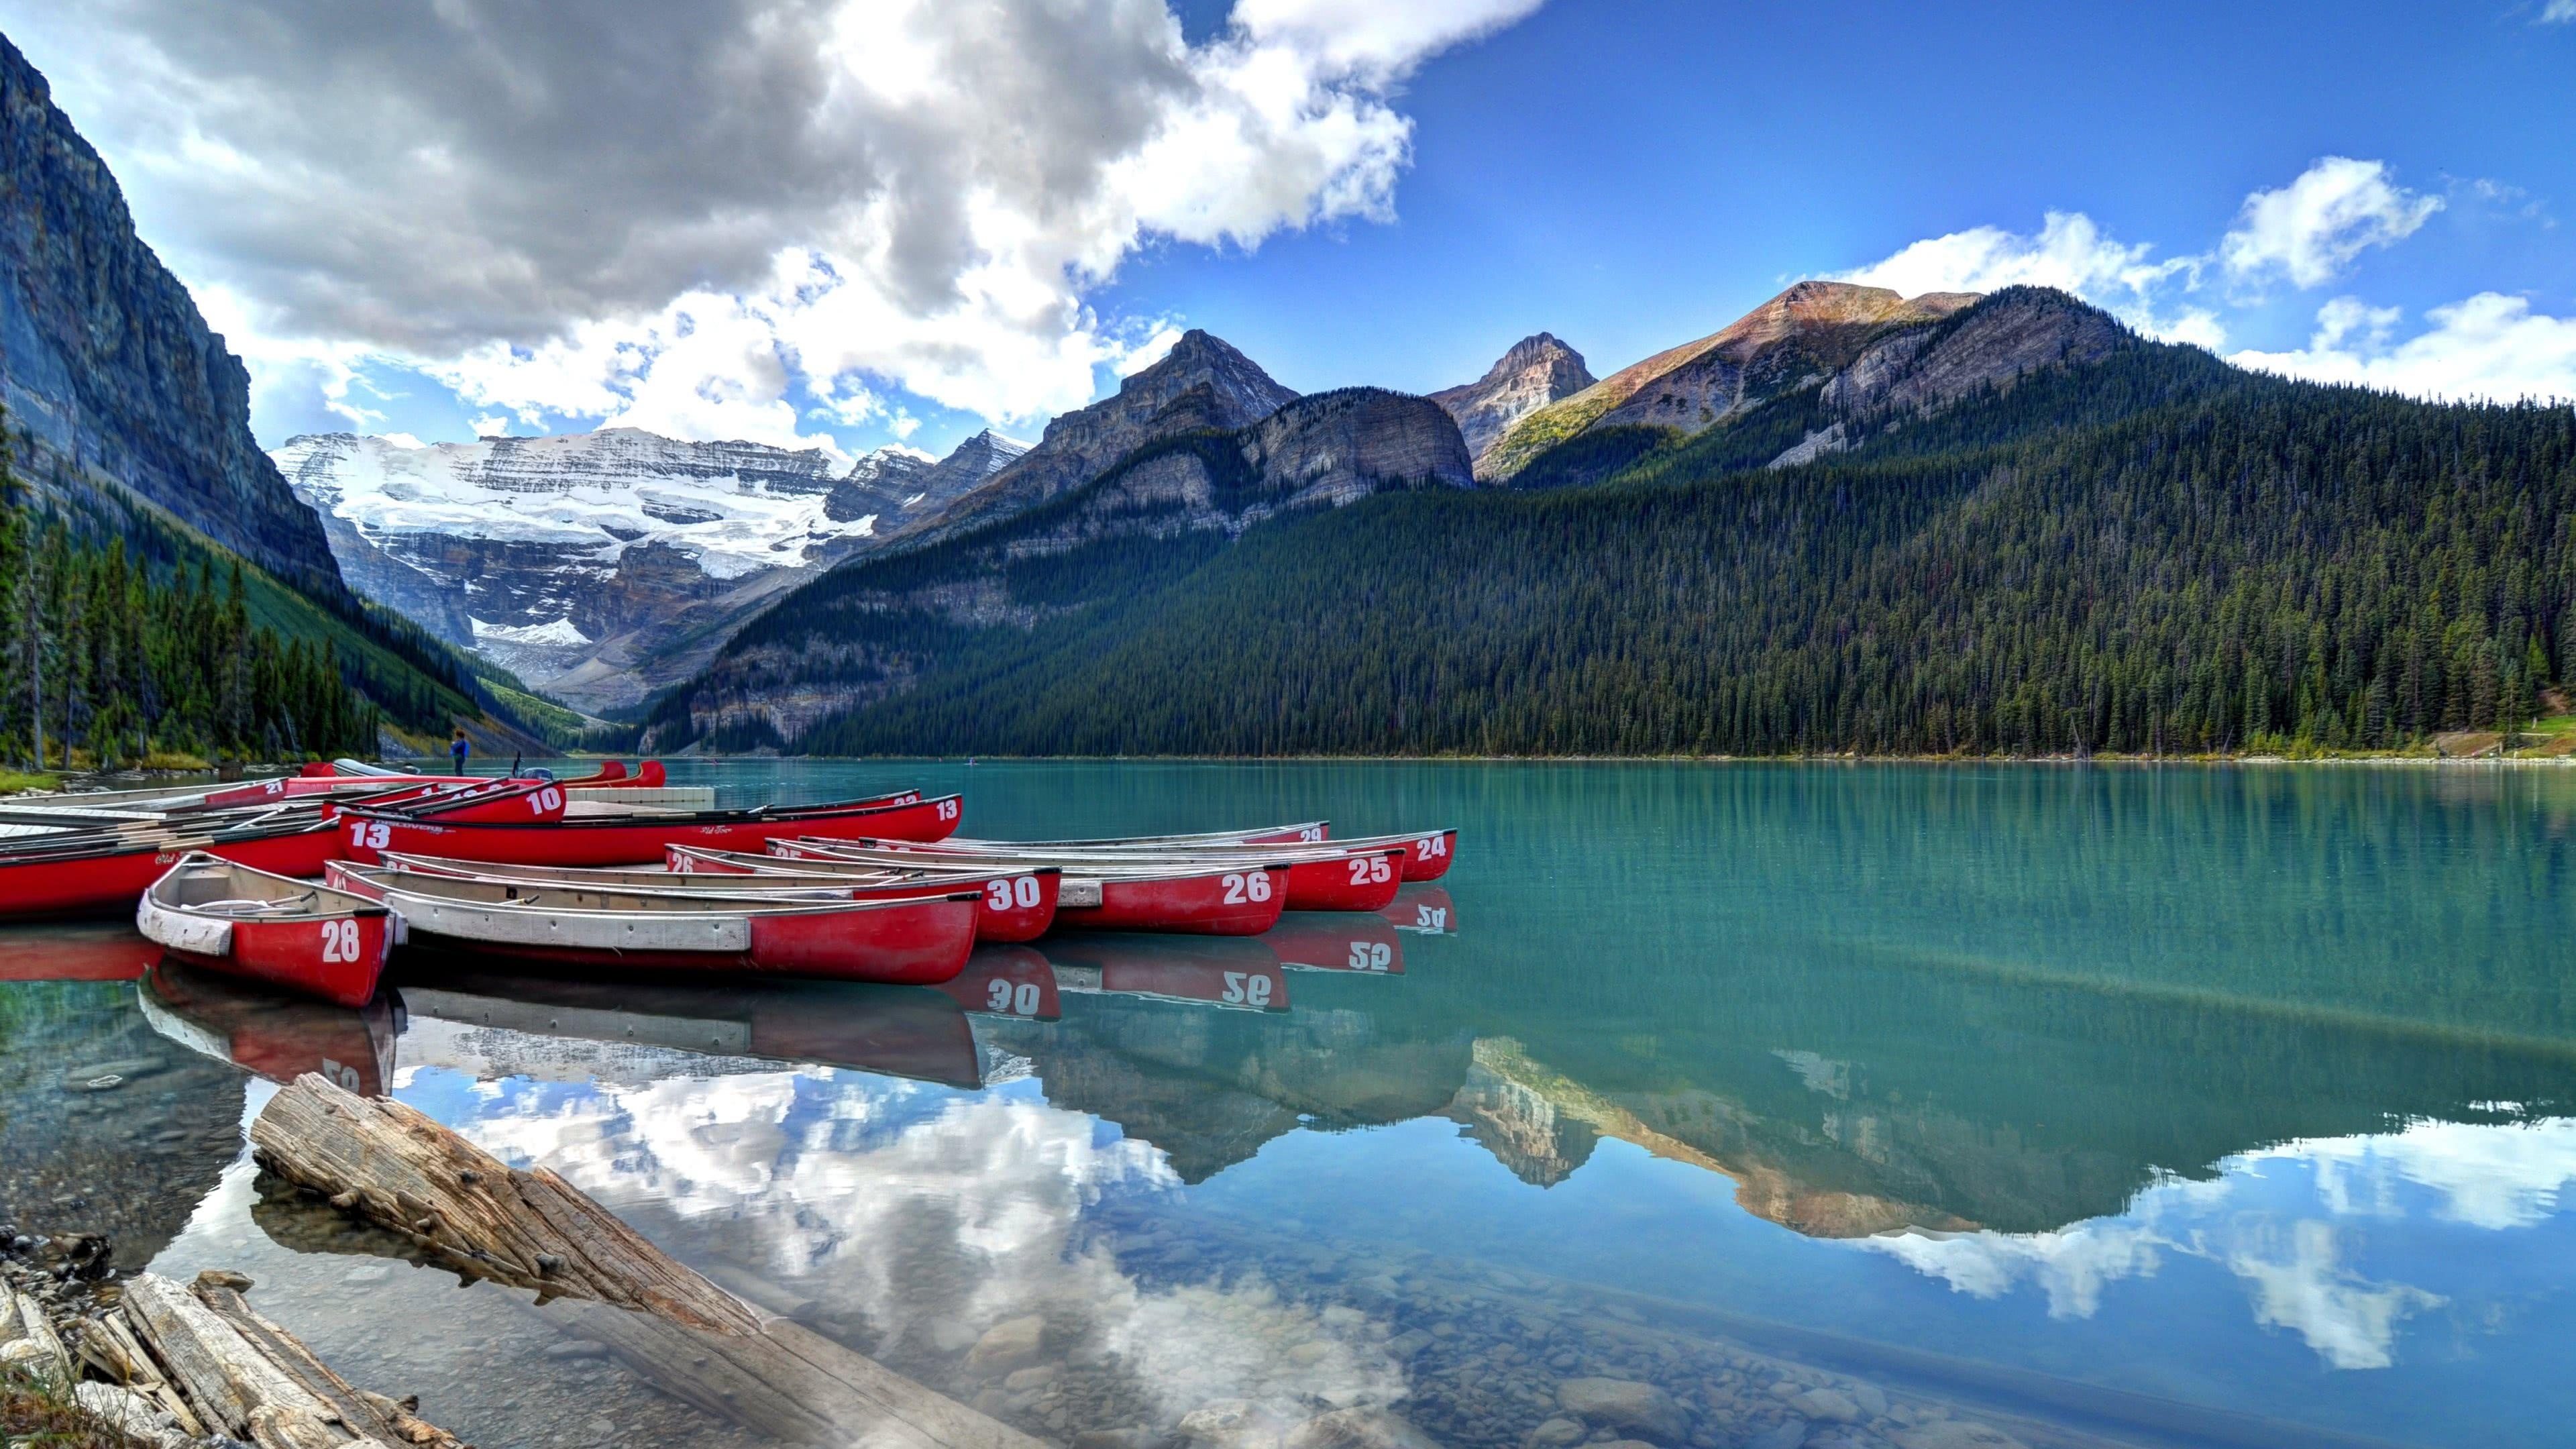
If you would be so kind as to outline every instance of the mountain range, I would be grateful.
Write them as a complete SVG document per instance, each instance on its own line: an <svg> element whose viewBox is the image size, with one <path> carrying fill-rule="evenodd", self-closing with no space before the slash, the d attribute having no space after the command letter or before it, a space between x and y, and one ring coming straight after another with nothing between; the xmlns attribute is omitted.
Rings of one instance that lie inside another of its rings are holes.
<svg viewBox="0 0 2576 1449"><path fill-rule="evenodd" d="M641 702L651 688L684 678L744 618L784 590L968 494L1026 448L986 431L939 460L887 449L842 469L820 449L792 451L749 442L683 442L625 427L591 433L430 445L341 433L292 437L272 455L296 492L322 520L332 552L352 586L461 647L472 649L567 702L592 711Z"/></svg>
<svg viewBox="0 0 2576 1449"><path fill-rule="evenodd" d="M1832 281L1802 281L1726 327L1601 376L1551 333L1515 342L1482 377L1423 398L1366 386L1300 395L1203 330L1025 445L985 432L938 460L895 449L853 460L744 442L681 442L631 430L421 446L404 439L308 434L264 456L250 439L246 373L135 232L113 180L17 52L0 43L0 391L38 509L90 539L122 542L154 579L244 565L247 617L327 655L400 733L466 720L518 742L611 738L521 681L585 710L640 721L646 746L860 753L1955 753L2397 748L2527 718L2576 671L2576 410L2425 403L2244 373L2049 289L1914 295Z"/></svg>

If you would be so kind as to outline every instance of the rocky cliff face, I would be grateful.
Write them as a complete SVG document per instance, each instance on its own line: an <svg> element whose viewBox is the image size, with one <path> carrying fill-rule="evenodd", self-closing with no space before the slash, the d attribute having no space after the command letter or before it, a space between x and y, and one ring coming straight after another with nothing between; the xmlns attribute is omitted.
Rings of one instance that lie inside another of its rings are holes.
<svg viewBox="0 0 2576 1449"><path fill-rule="evenodd" d="M1595 384L1580 354L1548 333L1541 332L1514 344L1479 381L1429 394L1457 423L1471 455L1482 465L1483 457L1516 421L1524 415Z"/></svg>
<svg viewBox="0 0 2576 1449"><path fill-rule="evenodd" d="M120 190L99 157L51 102L47 84L13 45L0 38L0 389L12 426L34 445L20 470L39 486L117 516L132 505L125 493L157 506L291 583L336 593L341 579L320 521L295 496L254 441L248 423L248 377L242 365L208 329L190 296L135 233Z"/></svg>
<svg viewBox="0 0 2576 1449"><path fill-rule="evenodd" d="M744 726L754 719L790 741L821 718L907 690L940 662L935 652L915 645L884 647L865 636L874 621L927 616L950 626L1027 628L1121 592L1139 559L1129 546L1139 539L1170 541L1173 549L1222 545L1255 524L1289 510L1350 504L1387 488L1474 486L1463 436L1445 411L1428 400L1368 387L1300 397L1237 431L1188 430L1156 438L1043 508L1031 508L879 563L861 559L835 572L797 597L798 631L771 631L716 658L690 709L700 731ZM1155 418L1178 406L1204 416L1212 392L1203 382L1184 389ZM1054 564L1033 576L1023 565L1040 558Z"/></svg>
<svg viewBox="0 0 2576 1449"><path fill-rule="evenodd" d="M1297 397L1235 348L1199 329L1186 332L1165 358L1125 379L1117 395L1052 420L1039 442L945 512L914 526L914 537L924 540L949 536L1010 516L1099 476L1121 460L1154 441L1189 432L1238 429L1262 419Z"/></svg>
<svg viewBox="0 0 2576 1449"><path fill-rule="evenodd" d="M1716 334L1647 358L1573 395L1524 415L1482 458L1480 475L1507 480L1552 447L1591 431L1639 427L1681 437L1721 426L1772 400L1813 389L1827 423L1777 461L1794 464L1842 447L1865 414L1878 419L1929 410L1982 386L2009 386L2018 375L2039 367L2095 361L2135 340L2115 319L2060 292L2017 287L1988 298L1962 293L1933 293L1907 299L1890 290L1825 282L1801 282Z"/></svg>
<svg viewBox="0 0 2576 1449"><path fill-rule="evenodd" d="M1029 450L1029 446L986 429L960 444L948 457L936 461L887 449L860 459L849 474L835 484L826 502L827 515L837 521L856 522L873 517L872 534L892 535L916 521L938 516L957 500Z"/></svg>
<svg viewBox="0 0 2576 1449"><path fill-rule="evenodd" d="M846 474L821 450L790 451L746 442L685 443L626 428L593 433L417 447L349 434L297 436L274 455L295 490L325 521L330 545L355 588L586 709L631 703L705 659L747 612L827 565L876 541L882 518L966 491L1009 446L985 434L939 463L892 450L866 456Z"/></svg>

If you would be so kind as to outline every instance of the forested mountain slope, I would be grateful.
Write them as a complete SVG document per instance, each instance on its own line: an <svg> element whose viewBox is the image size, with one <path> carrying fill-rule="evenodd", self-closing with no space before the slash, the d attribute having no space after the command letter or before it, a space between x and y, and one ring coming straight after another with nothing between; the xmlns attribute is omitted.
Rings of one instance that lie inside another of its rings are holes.
<svg viewBox="0 0 2576 1449"><path fill-rule="evenodd" d="M707 735L726 748L777 744L821 718L890 697L951 666L972 669L989 646L1060 619L1118 610L1162 582L1187 577L1265 520L1356 502L1385 489L1473 487L1470 459L1456 423L1432 401L1369 387L1298 397L1246 427L1171 433L1136 449L1102 475L1022 512L891 558L855 561L808 585L735 637L704 676L661 702L651 718L646 745L664 749Z"/></svg>
<svg viewBox="0 0 2576 1449"><path fill-rule="evenodd" d="M1790 467L1763 467L1816 418L1813 392L1785 395L1677 446L1658 446L1601 486L1541 492L1420 490L1261 523L1191 567L1175 561L1040 620L934 618L893 597L863 626L870 638L936 638L935 663L786 737L814 753L1787 752L2185 751L2389 745L2510 715L2576 665L2576 412L2564 407L2434 405L2241 373L2192 348L2122 343L2089 362L2043 367L1927 415L1898 406L1856 418L1859 446ZM774 674L718 672L700 691L730 689L736 708L794 685L792 661ZM673 736L723 713L672 702L660 718Z"/></svg>
<svg viewBox="0 0 2576 1449"><path fill-rule="evenodd" d="M157 686L203 664L205 621L240 635L221 647L235 660L302 658L294 677L328 678L362 692L391 724L441 734L460 715L506 738L514 723L462 659L409 621L366 605L346 588L315 514L297 499L249 430L247 371L206 324L191 295L136 232L114 176L51 99L46 80L0 36L0 433L6 433L0 508L19 542L5 582L16 638L0 668L0 749L30 752L42 673L49 743L59 749L66 731L85 748L93 704L105 711L100 742L125 752L158 745L239 753L371 750L376 736L355 702L297 705L299 726L274 728L288 693L317 698L333 691L260 672L250 713L182 720L186 700ZM218 580L223 607L190 613L210 595ZM136 733L120 723L119 709L153 727Z"/></svg>

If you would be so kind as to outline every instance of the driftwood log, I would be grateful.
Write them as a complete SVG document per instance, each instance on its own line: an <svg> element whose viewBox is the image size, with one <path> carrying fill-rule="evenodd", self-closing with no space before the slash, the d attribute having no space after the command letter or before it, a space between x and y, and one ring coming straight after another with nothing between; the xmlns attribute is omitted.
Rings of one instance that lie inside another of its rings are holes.
<svg viewBox="0 0 2576 1449"><path fill-rule="evenodd" d="M603 1344L654 1387L775 1438L814 1444L884 1446L888 1449L1045 1449L1040 1442L799 1324L766 1315L655 1247L549 1170L513 1170L422 1113L389 1100L361 1098L311 1073L278 1091L251 1128L254 1153L268 1170L371 1222L392 1229L457 1273L534 1290L550 1318L573 1336Z"/></svg>
<svg viewBox="0 0 2576 1449"><path fill-rule="evenodd" d="M759 1316L736 1298L674 1261L550 1170L514 1170L416 1110L390 1099L361 1097L309 1073L278 1092L251 1126L251 1142L261 1166L329 1199L340 1208L402 1235L464 1276L491 1279L537 1291L541 1300L558 1297L594 1300L691 1327L744 1335L758 1332Z"/></svg>
<svg viewBox="0 0 2576 1449"><path fill-rule="evenodd" d="M221 1434L267 1449L334 1449L354 1445L401 1449L466 1449L454 1437L414 1416L403 1403L353 1387L322 1363L294 1335L251 1310L229 1275L205 1274L192 1288L148 1272L127 1282L115 1310L88 1322L80 1344L83 1364L104 1379L77 1385L81 1403L141 1439L173 1444Z"/></svg>

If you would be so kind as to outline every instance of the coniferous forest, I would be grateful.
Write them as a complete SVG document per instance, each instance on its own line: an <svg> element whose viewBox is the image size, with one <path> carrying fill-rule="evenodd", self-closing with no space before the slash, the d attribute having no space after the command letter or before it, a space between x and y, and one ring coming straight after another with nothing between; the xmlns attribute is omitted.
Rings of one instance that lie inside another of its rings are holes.
<svg viewBox="0 0 2576 1449"><path fill-rule="evenodd" d="M1077 551L1042 563L1068 581L1061 613L1035 628L971 627L885 604L887 579L936 569L932 551L836 571L755 624L709 677L661 706L657 743L697 733L719 748L775 743L814 753L2129 753L2402 748L2443 732L2527 721L2576 660L2576 411L2563 406L2448 406L2245 374L2191 349L2147 345L2092 366L2048 370L1886 432L1859 449L1779 471L1748 465L1797 435L1813 400L1798 394L1685 443L1635 441L1606 482L1544 490L1413 491L1256 525L1231 547L1191 550L1187 569L1139 570ZM728 692L776 679L865 680L861 703L784 742L757 715L724 713Z"/></svg>
<svg viewBox="0 0 2576 1449"><path fill-rule="evenodd" d="M347 683L328 644L283 636L251 621L240 561L219 577L209 557L156 574L130 558L123 538L101 543L25 507L14 491L0 506L0 591L9 645L0 655L0 755L60 767L75 751L103 768L142 762L156 754L271 762L319 754L374 753L378 711Z"/></svg>

